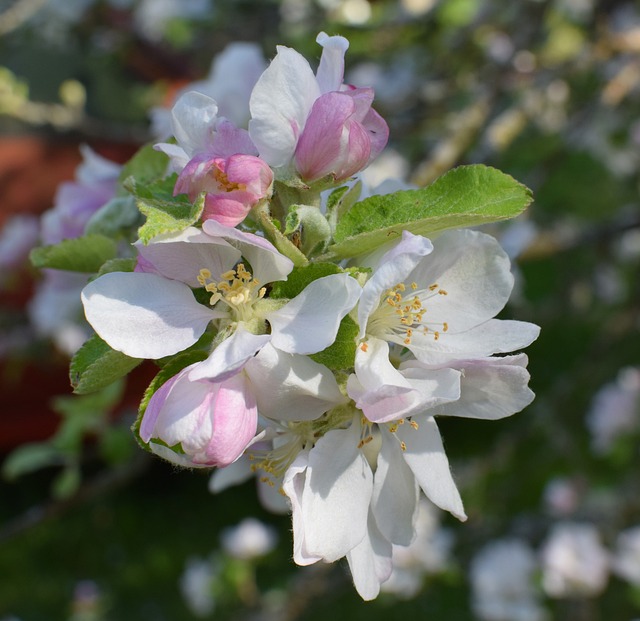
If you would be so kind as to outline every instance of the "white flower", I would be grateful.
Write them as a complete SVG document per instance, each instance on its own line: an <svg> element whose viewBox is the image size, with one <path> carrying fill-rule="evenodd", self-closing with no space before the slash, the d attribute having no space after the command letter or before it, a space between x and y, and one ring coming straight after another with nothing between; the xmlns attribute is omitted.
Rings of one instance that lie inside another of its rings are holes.
<svg viewBox="0 0 640 621"><path fill-rule="evenodd" d="M541 552L541 559L543 570L543 588L548 595L555 598L576 597L591 597L599 595L606 586L609 574L609 555L601 543L598 532L592 524L582 523L562 522L554 526L545 543Z"/></svg>
<svg viewBox="0 0 640 621"><path fill-rule="evenodd" d="M189 558L179 583L181 592L189 609L195 616L202 617L206 617L210 615L215 608L215 598L213 592L213 586L219 570L211 561L197 558Z"/></svg>
<svg viewBox="0 0 640 621"><path fill-rule="evenodd" d="M538 326L524 322L493 319L507 302L513 285L508 258L493 237L471 230L446 231L433 242L404 231L401 242L383 256L370 280L365 284L358 308L358 316L363 352L375 340L387 341L408 348L422 363L439 364L458 359L480 358L523 348L538 337Z"/></svg>
<svg viewBox="0 0 640 621"><path fill-rule="evenodd" d="M616 543L616 547L612 563L612 568L615 573L633 585L640 587L640 526L635 526L619 533Z"/></svg>
<svg viewBox="0 0 640 621"><path fill-rule="evenodd" d="M262 304L265 284L286 278L293 267L292 263L263 238L208 220L200 231L192 227L179 234L163 237L137 249L156 273L108 273L84 287L82 298L88 322L111 347L132 357L157 359L180 352L196 343L211 321L218 321L221 336L226 335L206 360L190 373L190 380L206 379L218 382L232 375L269 342L281 351L293 354L307 354L321 351L333 342L341 320L357 301L361 286L346 273L330 275L312 282L296 297L277 309ZM210 306L201 305L194 297L191 288L204 287L211 295ZM235 265L242 255L248 260L254 270L251 274L242 264ZM267 320L272 332L267 333Z"/></svg>
<svg viewBox="0 0 640 621"><path fill-rule="evenodd" d="M492 542L485 546L473 559L470 570L470 576L473 598L472 603L474 612L482 621L542 621L549 617L541 606L534 585L534 573L537 568L536 556L527 543L518 539L505 539Z"/></svg>
<svg viewBox="0 0 640 621"><path fill-rule="evenodd" d="M610 451L618 439L626 434L640 430L640 368L629 367L621 370L615 381L606 385L597 392L587 415L587 425L591 433L593 450L598 454L604 454Z"/></svg>
<svg viewBox="0 0 640 621"><path fill-rule="evenodd" d="M246 518L236 526L224 529L221 534L221 541L223 549L234 558L248 560L264 556L273 550L277 542L277 534L273 528L254 518Z"/></svg>

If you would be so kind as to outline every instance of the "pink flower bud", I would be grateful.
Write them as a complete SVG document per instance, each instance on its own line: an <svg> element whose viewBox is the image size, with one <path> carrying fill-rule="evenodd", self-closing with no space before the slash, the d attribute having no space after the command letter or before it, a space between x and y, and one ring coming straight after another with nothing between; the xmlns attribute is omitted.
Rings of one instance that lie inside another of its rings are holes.
<svg viewBox="0 0 640 621"><path fill-rule="evenodd" d="M302 178L307 181L314 181L331 174L336 181L341 181L353 175L364 168L382 151L388 140L388 125L371 107L373 99L373 89L361 88L324 93L314 103L296 147L295 156L296 166Z"/></svg>
<svg viewBox="0 0 640 621"><path fill-rule="evenodd" d="M149 402L140 426L140 437L161 455L178 464L194 467L203 466L226 466L232 463L241 455L256 433L257 425L257 408L254 396L248 386L248 381L242 372L221 382L193 381L189 379L189 373L197 364L182 370L158 389ZM170 452L166 447L178 447L184 452ZM153 441L160 440L165 446Z"/></svg>
<svg viewBox="0 0 640 621"><path fill-rule="evenodd" d="M186 193L192 201L202 192L206 192L203 220L213 219L227 226L235 226L244 220L253 206L270 195L273 181L273 174L269 166L261 159L252 155L236 154L226 157L213 157L205 152L192 158L179 175L174 191L174 195Z"/></svg>

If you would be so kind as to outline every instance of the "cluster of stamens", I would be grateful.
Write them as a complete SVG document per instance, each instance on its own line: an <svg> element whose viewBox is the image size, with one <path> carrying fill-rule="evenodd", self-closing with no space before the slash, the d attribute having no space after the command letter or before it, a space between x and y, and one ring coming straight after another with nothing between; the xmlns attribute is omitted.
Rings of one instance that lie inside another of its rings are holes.
<svg viewBox="0 0 640 621"><path fill-rule="evenodd" d="M246 190L246 185L237 183L230 181L226 173L220 168L216 164L212 170L213 176L216 182L221 189L226 192L231 192L237 190Z"/></svg>
<svg viewBox="0 0 640 621"><path fill-rule="evenodd" d="M197 277L197 281L207 292L212 293L209 302L212 306L220 301L231 307L240 315L244 315L243 310L250 308L254 302L263 298L266 292L266 287L259 288L260 284L245 267L241 262L233 269L221 274L221 280L217 282L211 282L212 275L210 270L202 268Z"/></svg>
<svg viewBox="0 0 640 621"><path fill-rule="evenodd" d="M434 295L448 295L447 291L443 289L436 283L428 287L427 291L418 291L418 286L415 281L410 284L411 291L406 296L407 286L400 282L383 294L381 304L370 320L368 332L375 333L376 328L382 327L401 337L403 345L410 345L415 331L419 330L425 334L429 333L433 335L434 340L438 340L442 332L447 332L449 327L447 322L435 324L430 323L431 328L422 321L427 310L423 304L424 300ZM411 292L415 292L411 297Z"/></svg>
<svg viewBox="0 0 640 621"><path fill-rule="evenodd" d="M388 429L390 433L396 433L399 427L400 426L408 423L411 428L418 431L419 426L417 422L413 420L405 420L403 417L389 424ZM402 451L406 451L407 447L405 441L400 441L400 447Z"/></svg>

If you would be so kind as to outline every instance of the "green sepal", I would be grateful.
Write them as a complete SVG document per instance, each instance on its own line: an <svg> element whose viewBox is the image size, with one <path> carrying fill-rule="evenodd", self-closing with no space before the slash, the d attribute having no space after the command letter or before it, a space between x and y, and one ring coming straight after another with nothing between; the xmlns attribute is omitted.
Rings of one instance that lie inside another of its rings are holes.
<svg viewBox="0 0 640 621"><path fill-rule="evenodd" d="M481 225L514 217L520 214L532 201L531 191L508 175L496 169L482 165L469 165L451 170L426 188L396 192L391 194L373 196L357 203L338 221L334 236L334 242L320 259L338 259L356 256L370 252L388 242L400 238L403 229L416 234L429 236L447 229Z"/></svg>
<svg viewBox="0 0 640 621"><path fill-rule="evenodd" d="M174 197L173 192L176 180L176 174L144 186L140 184L134 178L130 177L125 181L125 186L136 198L137 207L146 217L146 222L139 228L138 233L140 240L145 244L158 235L177 232L181 231L194 224L199 220L204 208L205 194L201 193L193 204L184 193Z"/></svg>
<svg viewBox="0 0 640 621"><path fill-rule="evenodd" d="M114 240L102 235L86 235L81 237L64 240L57 244L38 247L33 249L30 254L31 263L37 268L48 268L86 273L96 273L106 261L117 256L117 245Z"/></svg>
<svg viewBox="0 0 640 621"><path fill-rule="evenodd" d="M70 379L74 394L83 394L95 392L109 385L118 379L124 376L141 363L143 359L133 358L114 350L96 334L85 342L72 358L70 366Z"/></svg>

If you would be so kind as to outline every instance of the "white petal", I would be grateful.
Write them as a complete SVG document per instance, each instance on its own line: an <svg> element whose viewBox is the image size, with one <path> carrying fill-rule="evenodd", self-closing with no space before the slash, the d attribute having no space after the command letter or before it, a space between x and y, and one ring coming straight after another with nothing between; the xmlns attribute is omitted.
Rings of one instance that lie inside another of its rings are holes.
<svg viewBox="0 0 640 621"><path fill-rule="evenodd" d="M360 338L364 337L369 316L379 306L381 296L384 292L405 281L414 268L428 255L432 252L433 246L430 240L421 236L414 235L407 231L403 231L402 240L381 258L380 263L372 276L365 284L358 308L358 318L360 326Z"/></svg>
<svg viewBox="0 0 640 621"><path fill-rule="evenodd" d="M306 59L294 50L286 47L278 46L277 55L255 85L250 100L251 120L249 124L249 133L262 158L272 167L286 166L293 156L299 136L302 132L308 115L314 102L321 94L317 81Z"/></svg>
<svg viewBox="0 0 640 621"><path fill-rule="evenodd" d="M414 524L418 505L419 491L418 485L415 477L402 456L396 440L392 438L390 433L382 432L382 443L377 462L377 467L374 478L374 486L372 508L378 527L386 539L395 544L406 546L410 544L415 535Z"/></svg>
<svg viewBox="0 0 640 621"><path fill-rule="evenodd" d="M262 347L268 343L271 337L267 335L255 335L245 329L242 324L238 324L237 330L214 349L207 359L196 366L189 375L189 379L193 381L203 379L219 382L232 376L240 370Z"/></svg>
<svg viewBox="0 0 640 621"><path fill-rule="evenodd" d="M402 451L402 456L414 474L421 488L429 499L439 507L450 512L463 522L466 518L461 498L451 474L448 460L446 456L438 428L432 417L420 417L415 421L419 423L417 429L408 424L400 425L395 435L399 441L404 441L406 449Z"/></svg>
<svg viewBox="0 0 640 621"><path fill-rule="evenodd" d="M245 454L235 462L223 468L216 468L209 480L208 489L211 493L219 493L228 488L245 482L255 475L251 468L253 462Z"/></svg>
<svg viewBox="0 0 640 621"><path fill-rule="evenodd" d="M461 395L459 400L442 406L434 414L491 420L495 420L509 416L522 410L534 400L534 393L528 388L529 374L526 369L527 357L522 355L465 361L461 361L454 366L462 371Z"/></svg>
<svg viewBox="0 0 640 621"><path fill-rule="evenodd" d="M236 228L223 225L210 218L203 223L203 230L210 235L224 238L227 242L239 250L242 256L246 258L250 263L253 276L259 283L264 284L285 279L293 268L293 262L282 254L267 240L254 234L241 231Z"/></svg>
<svg viewBox="0 0 640 621"><path fill-rule="evenodd" d="M306 545L306 538L307 530L313 527L305 522L306 517L303 505L303 495L306 482L306 473L308 468L309 452L305 450L299 453L286 472L283 481L283 490L291 502L293 539L294 548L293 553L294 562L299 565L305 566L321 560L320 556L309 554Z"/></svg>
<svg viewBox="0 0 640 621"><path fill-rule="evenodd" d="M351 550L347 555L347 559L356 590L365 601L373 600L378 596L380 589L380 584L388 579L392 570L392 546L379 531L372 516L370 514L367 534L361 543Z"/></svg>
<svg viewBox="0 0 640 621"><path fill-rule="evenodd" d="M344 556L362 541L366 534L368 510L373 488L373 477L370 466L358 447L360 432L360 425L355 422L348 430L331 430L320 439L310 453L301 505L304 518L306 551L311 555L319 557L328 562L333 562Z"/></svg>
<svg viewBox="0 0 640 621"><path fill-rule="evenodd" d="M210 270L213 280L219 281L221 274L231 269L239 260L241 256L240 251L219 237L213 237L194 227L190 227L178 233L158 236L145 245L140 242L135 243L138 253L145 259L151 262L160 274L168 278L181 281L195 288L202 287L197 278L202 268Z"/></svg>
<svg viewBox="0 0 640 621"><path fill-rule="evenodd" d="M466 331L494 317L505 306L514 285L508 257L493 237L476 231L466 229L446 232L434 240L434 249L428 258L424 259L410 275L409 279L417 282L421 289L437 284L439 290L446 291L446 295L434 292L423 304L426 309L424 320L426 324L448 324L448 334Z"/></svg>
<svg viewBox="0 0 640 621"><path fill-rule="evenodd" d="M190 91L181 96L175 104L172 110L172 120L173 134L179 144L190 158L199 153L205 152L212 142L215 129L215 123L218 111L218 107L215 101L206 95L194 91Z"/></svg>
<svg viewBox="0 0 640 621"><path fill-rule="evenodd" d="M332 372L325 366L315 362L306 356L285 353L268 344L245 365L245 371L253 386L259 413L264 416L280 420L312 420L339 404L346 402L346 398L342 395Z"/></svg>
<svg viewBox="0 0 640 621"><path fill-rule="evenodd" d="M307 354L319 352L334 342L341 320L355 305L361 292L361 286L347 273L327 276L313 281L297 296L280 309L269 313L266 317L272 327L272 345L289 353Z"/></svg>
<svg viewBox="0 0 640 621"><path fill-rule="evenodd" d="M323 50L316 77L321 93L340 90L343 81L344 71L344 57L349 45L348 40L340 36L329 36L322 31L316 38L316 42L322 46Z"/></svg>
<svg viewBox="0 0 640 621"><path fill-rule="evenodd" d="M182 283L170 280L154 274L113 272L100 277L85 287L81 295L87 319L98 335L114 349L122 352L131 357L155 359L174 354L193 345L204 332L209 322L225 315L199 304L194 298L191 289Z"/></svg>
<svg viewBox="0 0 640 621"><path fill-rule="evenodd" d="M149 447L152 452L167 461L176 465L189 468L210 468L210 466L201 464L193 463L189 457L185 455L176 453L164 445L158 444L154 442L150 442Z"/></svg>
<svg viewBox="0 0 640 621"><path fill-rule="evenodd" d="M381 423L422 413L441 404L457 400L460 396L460 372L452 369L407 369L399 372L389 361L389 348L386 342L379 339L369 338L365 352L360 346L356 354L355 376L350 376L347 383L347 392L370 421Z"/></svg>
<svg viewBox="0 0 640 621"><path fill-rule="evenodd" d="M153 148L158 151L165 153L170 159L170 170L174 172L181 172L182 170L187 164L191 158L187 154L180 146L169 143L157 143Z"/></svg>
<svg viewBox="0 0 640 621"><path fill-rule="evenodd" d="M430 364L443 364L449 361L454 360L489 357L494 354L509 353L524 348L533 342L539 336L540 328L534 324L520 321L492 319L474 328L458 334L448 333L440 333L438 340L434 339L433 335L414 331L411 343L408 347L420 361Z"/></svg>

